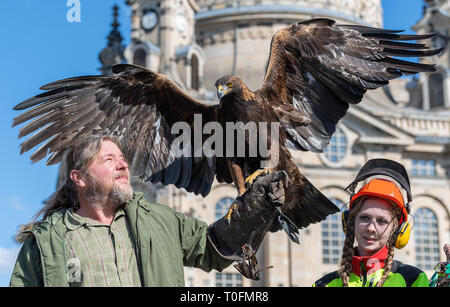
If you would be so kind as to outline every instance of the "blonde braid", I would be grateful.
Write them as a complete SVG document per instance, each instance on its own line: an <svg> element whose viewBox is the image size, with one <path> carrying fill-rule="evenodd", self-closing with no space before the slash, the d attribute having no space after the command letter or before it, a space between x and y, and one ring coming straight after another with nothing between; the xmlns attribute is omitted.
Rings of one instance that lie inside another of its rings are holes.
<svg viewBox="0 0 450 307"><path fill-rule="evenodd" d="M344 243L342 257L340 262L339 273L341 279L343 283L343 287L348 287L349 280L350 274L352 271L352 260L354 255L354 251L353 246L355 237L354 236L354 225L350 223L347 227L346 237Z"/></svg>
<svg viewBox="0 0 450 307"><path fill-rule="evenodd" d="M401 212L394 204L393 209L394 213L393 220L393 229L391 235L387 244L388 248L388 255L385 261L384 270L383 274L381 278L377 283L376 287L382 287L387 278L389 277L394 259L394 251L395 243L397 238L396 234L398 229L398 223L400 219L401 215Z"/></svg>
<svg viewBox="0 0 450 307"><path fill-rule="evenodd" d="M380 280L377 282L376 287L382 287L387 278L388 278L389 274L391 271L394 255L394 245L389 242L388 245L388 255L385 261L384 271L382 276Z"/></svg>
<svg viewBox="0 0 450 307"><path fill-rule="evenodd" d="M339 267L339 274L341 279L343 283L343 287L348 287L350 275L352 271L352 262L354 255L355 228L355 217L359 212L362 206L361 205L364 199L359 199L353 206L353 207L349 214L348 220L346 223L346 237L344 243L342 256Z"/></svg>

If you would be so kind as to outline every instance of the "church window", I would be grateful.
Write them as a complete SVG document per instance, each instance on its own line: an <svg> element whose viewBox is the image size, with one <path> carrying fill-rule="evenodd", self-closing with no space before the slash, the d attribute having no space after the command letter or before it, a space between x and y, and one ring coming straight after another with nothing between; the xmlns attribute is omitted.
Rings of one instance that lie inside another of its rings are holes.
<svg viewBox="0 0 450 307"><path fill-rule="evenodd" d="M199 90L200 86L199 85L199 62L197 57L194 53L191 58L191 88L195 90Z"/></svg>
<svg viewBox="0 0 450 307"><path fill-rule="evenodd" d="M438 72L435 73L432 73L429 78L429 83L430 107L431 109L436 108L445 107L444 96L443 79L442 75Z"/></svg>
<svg viewBox="0 0 450 307"><path fill-rule="evenodd" d="M140 48L136 50L133 57L133 64L144 67L146 67L146 52L141 48Z"/></svg>
<svg viewBox="0 0 450 307"><path fill-rule="evenodd" d="M338 264L341 258L342 251L345 239L345 235L342 229L341 216L336 214L327 216L325 221L321 222L322 246L322 262L325 264ZM343 208L344 211L346 208L341 200L334 198L330 198L331 201L338 206Z"/></svg>
<svg viewBox="0 0 450 307"><path fill-rule="evenodd" d="M433 160L416 159L412 159L412 174L413 176L432 177L436 175L435 166L435 161Z"/></svg>
<svg viewBox="0 0 450 307"><path fill-rule="evenodd" d="M437 217L433 211L427 208L419 208L415 215L415 226L414 233L415 241L416 263L418 267L424 270L432 270L439 261L440 259L439 250L438 222Z"/></svg>
<svg viewBox="0 0 450 307"><path fill-rule="evenodd" d="M215 278L216 283L216 287L242 287L242 275L239 273L216 273Z"/></svg>
<svg viewBox="0 0 450 307"><path fill-rule="evenodd" d="M347 138L345 134L341 128L337 128L335 132L331 138L329 145L323 150L323 155L328 162L334 163L338 163L342 161L345 157L347 153L348 149L348 143Z"/></svg>

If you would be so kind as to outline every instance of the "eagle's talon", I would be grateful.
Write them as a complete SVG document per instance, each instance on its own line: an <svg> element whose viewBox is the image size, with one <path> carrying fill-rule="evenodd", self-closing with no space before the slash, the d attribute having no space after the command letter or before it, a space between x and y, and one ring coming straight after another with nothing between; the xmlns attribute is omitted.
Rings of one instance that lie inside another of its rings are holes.
<svg viewBox="0 0 450 307"><path fill-rule="evenodd" d="M270 169L266 168L265 169L261 169L256 171L246 178L245 181L246 184L253 184L254 180L259 176L262 175L266 175L272 172Z"/></svg>
<svg viewBox="0 0 450 307"><path fill-rule="evenodd" d="M233 211L239 216L240 216L237 210L236 211L237 207L237 204L234 202L233 202L228 210L226 215L225 218L230 226L231 224L231 216L233 212Z"/></svg>

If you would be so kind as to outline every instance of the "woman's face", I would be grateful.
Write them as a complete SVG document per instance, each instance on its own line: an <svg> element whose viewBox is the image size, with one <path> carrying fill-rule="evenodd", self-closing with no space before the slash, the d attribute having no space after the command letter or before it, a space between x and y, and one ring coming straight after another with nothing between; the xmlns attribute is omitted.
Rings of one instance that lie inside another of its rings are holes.
<svg viewBox="0 0 450 307"><path fill-rule="evenodd" d="M377 252L386 245L392 232L394 225L394 212L391 205L384 199L372 197L364 200L360 211L355 218L355 238L358 244L358 250L359 256L371 256Z"/></svg>

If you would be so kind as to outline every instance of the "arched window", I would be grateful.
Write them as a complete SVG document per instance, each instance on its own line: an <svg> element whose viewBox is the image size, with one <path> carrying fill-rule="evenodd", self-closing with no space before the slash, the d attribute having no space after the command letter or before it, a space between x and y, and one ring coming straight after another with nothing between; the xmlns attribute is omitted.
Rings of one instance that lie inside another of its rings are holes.
<svg viewBox="0 0 450 307"><path fill-rule="evenodd" d="M342 230L341 215L335 214L327 217L325 221L321 222L322 246L322 262L325 264L336 264L340 262L343 247L345 239L345 235ZM329 198L333 203L340 207L343 206L342 210L346 209L341 200L334 198Z"/></svg>
<svg viewBox="0 0 450 307"><path fill-rule="evenodd" d="M146 67L146 53L142 48L138 48L140 49L135 50L135 52L133 56L133 64L144 67Z"/></svg>
<svg viewBox="0 0 450 307"><path fill-rule="evenodd" d="M438 72L434 73L432 73L429 78L429 83L430 107L431 109L436 108L443 107L445 106L444 97L443 79L442 75Z"/></svg>
<svg viewBox="0 0 450 307"><path fill-rule="evenodd" d="M439 253L439 240L437 216L435 215L433 211L427 208L419 208L415 215L415 231L414 229L415 239L416 263L418 267L424 270L432 270L434 267L440 260Z"/></svg>
<svg viewBox="0 0 450 307"><path fill-rule="evenodd" d="M215 220L217 220L223 217L227 212L234 200L233 198L229 197L223 197L225 198L221 198L216 204L215 209Z"/></svg>
<svg viewBox="0 0 450 307"><path fill-rule="evenodd" d="M199 62L197 56L194 54L192 54L191 61L191 88L195 90L199 90L200 86L199 81Z"/></svg>
<svg viewBox="0 0 450 307"><path fill-rule="evenodd" d="M348 149L348 143L347 138L345 134L342 129L338 127L332 137L331 137L329 145L323 150L323 155L328 162L334 163L338 163L342 161L345 157L347 153Z"/></svg>

